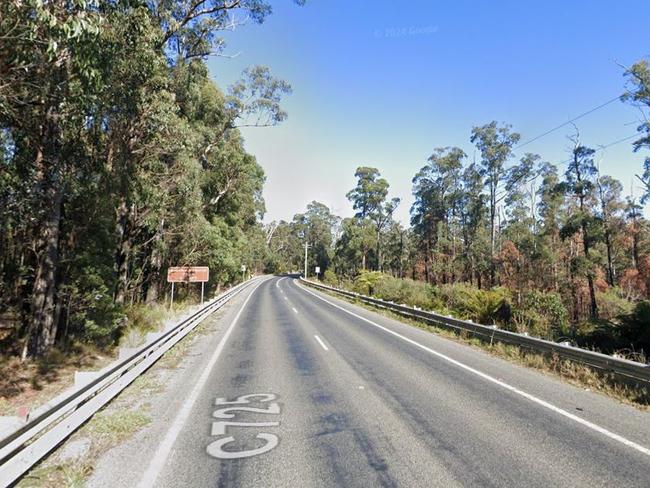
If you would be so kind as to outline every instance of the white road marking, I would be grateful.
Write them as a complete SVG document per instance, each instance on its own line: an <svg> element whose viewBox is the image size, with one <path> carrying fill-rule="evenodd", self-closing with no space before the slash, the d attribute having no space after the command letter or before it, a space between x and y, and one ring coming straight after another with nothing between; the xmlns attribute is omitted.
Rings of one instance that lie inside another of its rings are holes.
<svg viewBox="0 0 650 488"><path fill-rule="evenodd" d="M296 308L294 307L292 307L292 309L297 315L298 313L298 312Z"/></svg>
<svg viewBox="0 0 650 488"><path fill-rule="evenodd" d="M404 336L334 303L303 287L296 285L302 290L338 309L388 333L394 336L471 373L497 385L545 408L576 422L605 436L611 439L621 443L645 455L650 456L650 449L625 438L598 425L588 421L550 403L476 369Z"/></svg>
<svg viewBox="0 0 650 488"><path fill-rule="evenodd" d="M166 435L160 444L149 465L138 484L138 488L147 488L155 485L156 479L164 467L170 452L177 437L187 420L192 408L205 384L228 339L237 323L247 304L256 290L263 283L259 283L250 293L219 343L209 361L188 397L186 398Z"/></svg>
<svg viewBox="0 0 650 488"><path fill-rule="evenodd" d="M288 301L288 299L285 295L284 299Z"/></svg>
<svg viewBox="0 0 650 488"><path fill-rule="evenodd" d="M328 351L329 349L321 339L318 335L314 335L315 338L325 351Z"/></svg>

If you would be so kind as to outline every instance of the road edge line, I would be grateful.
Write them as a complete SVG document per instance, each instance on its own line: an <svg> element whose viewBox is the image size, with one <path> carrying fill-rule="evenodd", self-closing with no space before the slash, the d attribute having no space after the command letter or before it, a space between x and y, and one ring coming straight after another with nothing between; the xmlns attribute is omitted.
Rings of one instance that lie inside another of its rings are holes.
<svg viewBox="0 0 650 488"><path fill-rule="evenodd" d="M463 363L418 342L362 316L334 303L307 289L294 281L294 283L298 288L311 295L349 314L413 345L454 365L518 395L528 400L584 426L643 454L650 456L650 449L578 416L537 397Z"/></svg>

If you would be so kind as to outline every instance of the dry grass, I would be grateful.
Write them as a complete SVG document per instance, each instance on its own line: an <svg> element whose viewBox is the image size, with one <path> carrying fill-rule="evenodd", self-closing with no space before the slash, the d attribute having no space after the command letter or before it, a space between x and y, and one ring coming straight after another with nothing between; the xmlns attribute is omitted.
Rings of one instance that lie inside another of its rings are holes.
<svg viewBox="0 0 650 488"><path fill-rule="evenodd" d="M26 407L30 410L41 405L73 385L74 381L74 371L81 370L100 369L114 360L112 354L84 345L75 345L70 352L64 353L58 350L53 350L45 356L36 360L30 360L22 361L17 357L0 358L0 415L16 415L17 408Z"/></svg>
<svg viewBox="0 0 650 488"><path fill-rule="evenodd" d="M650 391L645 387L636 386L625 384L617 380L613 375L600 372L582 364L563 359L556 355L548 356L511 345L498 342L491 343L470 335L467 331L459 331L430 325L426 322L403 316L397 313L327 291L323 292L409 325L419 328L490 353L500 358L535 369L560 378L569 383L579 387L604 394L619 401L644 411L650 411Z"/></svg>
<svg viewBox="0 0 650 488"><path fill-rule="evenodd" d="M60 451L56 451L33 468L18 484L18 488L33 488L37 487L52 488L75 488L83 486L86 480L92 475L94 467L102 455L110 449L127 440L151 422L149 401L153 395L164 391L166 385L159 378L160 374L164 374L163 370L175 368L180 365L196 337L209 333L216 320L205 320L171 349L164 354L151 370L139 377L106 407L92 417L89 421L70 437L66 443L82 439L90 440L90 446L87 451L77 459L63 460L59 455ZM209 318L219 318L218 314Z"/></svg>
<svg viewBox="0 0 650 488"><path fill-rule="evenodd" d="M151 422L148 404L142 402L142 398L148 398L155 393L161 391L163 387L155 378L144 376L137 380L108 406L96 414L67 441L89 440L89 448L77 458L62 459L58 450L36 466L16 485L20 488L33 488L37 487L52 488L64 487L69 488L81 487L92 473L97 460L108 450L126 440Z"/></svg>
<svg viewBox="0 0 650 488"><path fill-rule="evenodd" d="M45 403L73 385L75 371L98 370L115 361L116 349L102 350L83 344L76 344L65 351L55 349L40 359L22 361L14 356L0 358L0 415L12 416L17 414L18 409L25 408L32 410ZM191 302L175 303L173 311L159 304L133 306L127 312L129 319L129 325L120 342L121 347L136 347L144 343L147 332L162 330L166 320L174 320L187 310Z"/></svg>

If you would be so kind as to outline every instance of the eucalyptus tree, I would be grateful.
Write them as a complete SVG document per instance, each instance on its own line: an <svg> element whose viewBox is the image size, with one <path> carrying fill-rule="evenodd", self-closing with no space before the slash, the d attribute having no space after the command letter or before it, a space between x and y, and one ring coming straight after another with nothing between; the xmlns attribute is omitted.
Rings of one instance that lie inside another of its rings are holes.
<svg viewBox="0 0 650 488"><path fill-rule="evenodd" d="M333 242L335 229L340 219L332 213L328 207L320 202L313 201L307 205L306 213L296 214L293 219L292 224L294 233L299 239L304 249L304 245L308 245L308 269L313 270L317 265L320 269L322 274L329 268L333 252Z"/></svg>
<svg viewBox="0 0 650 488"><path fill-rule="evenodd" d="M543 289L559 290L561 278L562 244L560 236L560 230L565 218L565 193L561 181L557 166L550 163L543 163L540 168L541 181L537 193L539 200L536 207L538 216L537 249L539 264L547 272L539 273L536 277L537 281Z"/></svg>
<svg viewBox="0 0 650 488"><path fill-rule="evenodd" d="M446 263L446 269L451 270L449 264L453 264L456 258L456 225L460 215L460 206L462 195L461 181L463 164L466 154L458 147L436 148L433 153L428 159L428 164L421 168L413 179L413 193L415 200L411 208L411 224L415 233L425 245L425 259L427 263L434 251L449 252L451 263ZM448 250L439 249L443 235L447 244ZM427 266L427 275L430 266Z"/></svg>
<svg viewBox="0 0 650 488"><path fill-rule="evenodd" d="M606 249L606 273L607 281L610 286L615 286L617 280L615 243L621 231L623 222L622 213L624 209L624 203L622 199L622 193L623 187L619 181L607 175L597 176L596 183L596 191L598 203L598 210L597 215L602 223L603 231L603 238Z"/></svg>
<svg viewBox="0 0 650 488"><path fill-rule="evenodd" d="M574 259L574 267L586 276L589 290L590 304L589 316L593 319L598 319L598 307L594 283L595 275L595 264L592 260L592 249L598 240L600 231L600 221L594 213L594 206L596 199L596 188L595 181L598 172L593 159L594 150L580 144L576 136L571 140L574 144L571 154L571 159L565 174L565 179L562 185L566 194L575 201L576 207L570 214L561 231L562 238L569 238L579 233L582 243L584 260Z"/></svg>
<svg viewBox="0 0 650 488"><path fill-rule="evenodd" d="M486 241L484 232L488 209L485 200L485 196L482 192L483 188L483 181L480 170L474 162L464 168L461 178L460 219L464 249L463 256L466 262L465 271L466 278L472 283L476 283L480 289L483 283L482 274L486 267L491 266L486 261L486 243L489 249L489 240Z"/></svg>
<svg viewBox="0 0 650 488"><path fill-rule="evenodd" d="M627 87L626 91L622 97L622 100L630 103L639 108L642 115L642 119L637 129L641 137L632 144L636 152L642 149L650 149L650 62L646 59L642 59L626 69L624 75L627 80ZM645 186L645 193L643 197L643 201L647 201L650 197L650 157L646 157L644 164L644 172L639 178Z"/></svg>
<svg viewBox="0 0 650 488"><path fill-rule="evenodd" d="M378 169L371 167L358 167L355 173L357 184L346 196L352 203L354 208L357 212L354 216L362 222L367 219L373 223L376 237L375 244L375 270L382 270L382 248L383 232L392 219L393 214L399 205L401 199L397 198L388 199L388 190L390 185L386 179L382 178ZM363 267L365 270L367 249L363 257Z"/></svg>
<svg viewBox="0 0 650 488"><path fill-rule="evenodd" d="M497 200L501 182L507 175L506 164L513 154L513 147L520 139L520 134L513 132L510 125L500 126L494 121L488 124L472 128L471 142L475 144L481 154L480 168L489 196L490 247L491 260L494 261L497 237ZM493 261L490 266L490 281L493 286L496 282L495 265Z"/></svg>
<svg viewBox="0 0 650 488"><path fill-rule="evenodd" d="M60 265L60 241L66 188L74 182L81 156L74 146L86 120L88 108L102 89L102 81L98 74L96 42L102 15L86 0L40 2L9 0L0 5L0 124L10 135L14 144L12 159L27 180L25 197L29 202L31 245L35 252L30 296L31 314L27 327L29 339L23 350L23 356L41 354L54 343L57 331L55 315Z"/></svg>

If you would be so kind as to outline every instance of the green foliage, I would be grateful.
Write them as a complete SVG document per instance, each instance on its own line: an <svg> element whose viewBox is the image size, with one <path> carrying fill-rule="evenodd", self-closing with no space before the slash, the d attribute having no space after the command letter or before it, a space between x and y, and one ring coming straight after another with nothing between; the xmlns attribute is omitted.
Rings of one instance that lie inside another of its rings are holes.
<svg viewBox="0 0 650 488"><path fill-rule="evenodd" d="M633 313L621 317L621 324L619 328L620 337L624 347L632 347L635 351L644 353L646 359L650 359L650 302L646 300L636 303Z"/></svg>
<svg viewBox="0 0 650 488"><path fill-rule="evenodd" d="M326 270L323 276L323 280L327 285L334 286L338 286L339 282L338 278L334 272L330 269L329 269L327 270Z"/></svg>
<svg viewBox="0 0 650 488"><path fill-rule="evenodd" d="M207 265L212 269L210 286L218 287L240 280L242 263L252 272L261 272L271 260L261 223L265 208L262 196L265 174L254 157L246 152L238 125L275 125L287 117L280 104L291 91L290 84L273 76L267 67L251 67L225 96L210 78L204 57L224 46L218 32L228 27L232 13L242 13L261 23L272 12L266 0L238 2L213 1L210 8L198 8L191 2L97 2L82 0L51 2L0 2L0 165L0 206L9 212L0 212L0 312L19 316L22 327L15 327L10 344L26 344L25 353L38 356L54 346L82 340L110 348L124 330L126 308L137 323L147 321L127 304L152 303L165 292L164 274L170 265Z"/></svg>
<svg viewBox="0 0 650 488"><path fill-rule="evenodd" d="M534 336L545 338L551 340L561 337L567 333L568 323L568 312L563 302L562 298L558 293L550 292L545 292L538 290L531 290L524 294L519 305L513 307L512 321L515 331L520 332L526 332Z"/></svg>
<svg viewBox="0 0 650 488"><path fill-rule="evenodd" d="M385 279L385 275L379 272L375 271L368 271L360 273L354 280L353 291L358 293L366 295L372 295L378 283L384 279Z"/></svg>
<svg viewBox="0 0 650 488"><path fill-rule="evenodd" d="M492 290L481 290L462 284L444 285L435 290L436 294L449 310L457 314L462 318L470 319L480 324L489 325L494 323L507 324L510 319L511 313L511 298L509 290L502 288L496 288Z"/></svg>
<svg viewBox="0 0 650 488"><path fill-rule="evenodd" d="M599 308L599 317L604 320L615 320L619 317L631 314L634 308L634 304L623 296L621 290L617 288L609 288L603 292L597 292L597 296Z"/></svg>

